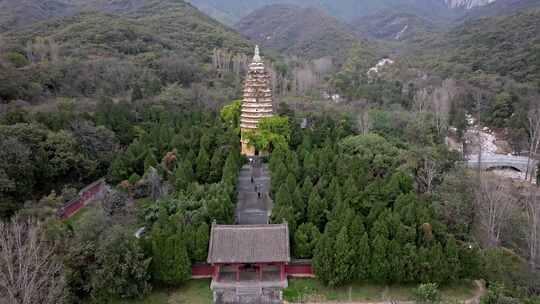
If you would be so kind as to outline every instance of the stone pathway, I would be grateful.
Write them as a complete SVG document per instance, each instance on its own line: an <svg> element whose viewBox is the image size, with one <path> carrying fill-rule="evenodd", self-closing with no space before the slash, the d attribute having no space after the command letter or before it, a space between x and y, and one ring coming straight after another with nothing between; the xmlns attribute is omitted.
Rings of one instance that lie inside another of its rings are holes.
<svg viewBox="0 0 540 304"><path fill-rule="evenodd" d="M261 164L255 161L251 164L244 165L240 171L238 185L238 199L236 211L236 223L241 225L268 224L273 204L269 194L270 192L270 174L267 164Z"/></svg>

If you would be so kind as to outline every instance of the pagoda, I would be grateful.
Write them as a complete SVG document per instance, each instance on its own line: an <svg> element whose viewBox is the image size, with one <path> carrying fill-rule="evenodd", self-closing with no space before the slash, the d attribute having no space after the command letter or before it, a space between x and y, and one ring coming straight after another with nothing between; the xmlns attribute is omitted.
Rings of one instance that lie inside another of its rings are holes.
<svg viewBox="0 0 540 304"><path fill-rule="evenodd" d="M260 120L264 118L273 116L273 97L271 87L271 77L269 73L266 69L259 52L259 47L256 45L253 60L249 67L244 86L244 93L242 103L240 127L241 127L241 138L242 149L241 153L246 156L257 156L267 153L264 151L259 151L247 141L246 136L249 132L257 132Z"/></svg>

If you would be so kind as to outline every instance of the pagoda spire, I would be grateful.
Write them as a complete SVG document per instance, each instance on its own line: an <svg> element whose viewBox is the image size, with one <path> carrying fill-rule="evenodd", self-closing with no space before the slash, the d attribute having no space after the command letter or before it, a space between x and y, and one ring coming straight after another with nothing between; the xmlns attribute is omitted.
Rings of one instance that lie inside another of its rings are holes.
<svg viewBox="0 0 540 304"><path fill-rule="evenodd" d="M259 47L260 46L256 45L255 48L253 60L254 63L262 62L262 60L260 56L260 52Z"/></svg>

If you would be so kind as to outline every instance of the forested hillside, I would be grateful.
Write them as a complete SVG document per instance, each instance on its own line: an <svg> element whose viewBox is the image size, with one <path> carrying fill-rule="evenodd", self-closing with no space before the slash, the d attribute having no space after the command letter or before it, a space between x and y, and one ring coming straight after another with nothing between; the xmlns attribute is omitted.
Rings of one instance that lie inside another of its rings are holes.
<svg viewBox="0 0 540 304"><path fill-rule="evenodd" d="M540 11L533 10L509 16L471 20L455 28L446 34L429 36L418 46L429 59L435 69L451 75L456 73L462 75L473 72L482 71L488 73L494 73L504 76L508 76L519 81L536 82L540 79L540 30Z"/></svg>
<svg viewBox="0 0 540 304"><path fill-rule="evenodd" d="M312 8L305 8L289 5L273 5L260 8L241 20L235 27L238 31L265 47L273 49L283 54L294 55L307 59L315 59L330 55L334 57L343 56L352 45L356 39L350 30L333 17L318 9Z"/></svg>
<svg viewBox="0 0 540 304"><path fill-rule="evenodd" d="M205 64L209 64L214 50L218 48L238 52L249 52L249 43L237 33L209 18L190 5L180 1L148 1L137 9L124 14L108 14L97 12L90 12L5 34L2 39L4 54L0 63L4 67L0 72L0 98L30 100L49 94L68 96L93 96L101 92L110 95L122 95L137 85L141 87L143 94L154 95L163 84L178 82L188 84L195 81L203 81L207 72Z"/></svg>

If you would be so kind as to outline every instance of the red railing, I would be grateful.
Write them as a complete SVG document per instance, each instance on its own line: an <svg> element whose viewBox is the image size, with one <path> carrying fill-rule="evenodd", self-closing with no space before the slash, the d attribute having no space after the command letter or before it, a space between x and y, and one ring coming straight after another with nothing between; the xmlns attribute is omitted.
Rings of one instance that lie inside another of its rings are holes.
<svg viewBox="0 0 540 304"><path fill-rule="evenodd" d="M81 190L76 198L67 203L62 207L58 211L58 217L63 220L67 219L75 214L89 203L94 200L100 195L102 195L105 189L106 184L104 179L100 179Z"/></svg>
<svg viewBox="0 0 540 304"><path fill-rule="evenodd" d="M211 278L213 274L214 268L212 265L206 264L196 264L192 265L192 278L196 279L199 278Z"/></svg>
<svg viewBox="0 0 540 304"><path fill-rule="evenodd" d="M311 265L311 261L306 260L304 261L293 261L291 264L285 265L285 271L288 277L299 277L297 278L306 277L315 277L312 266ZM211 264L200 263L192 265L192 271L191 269L193 279L207 278L211 278L213 274L214 268Z"/></svg>

